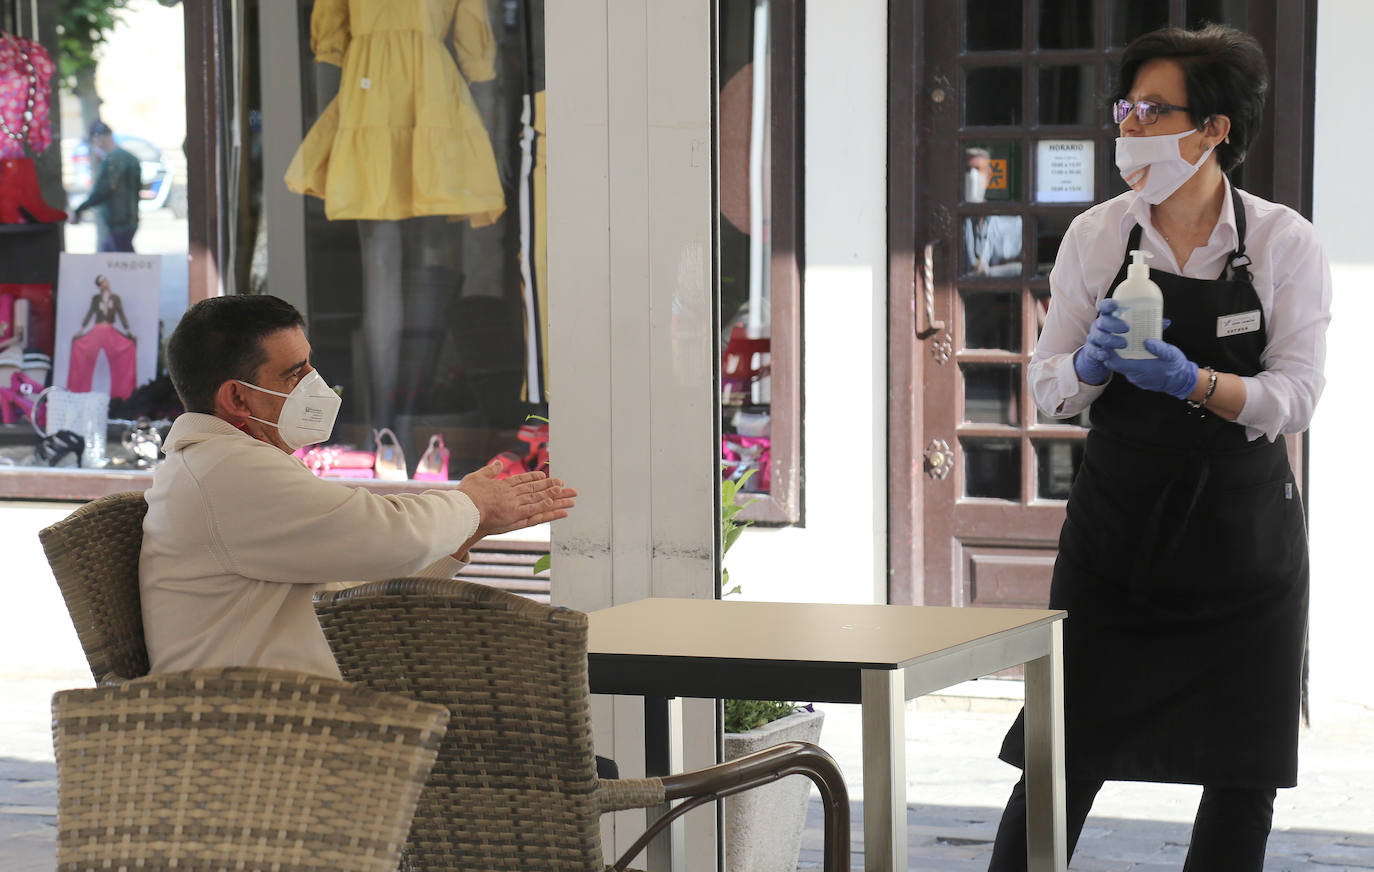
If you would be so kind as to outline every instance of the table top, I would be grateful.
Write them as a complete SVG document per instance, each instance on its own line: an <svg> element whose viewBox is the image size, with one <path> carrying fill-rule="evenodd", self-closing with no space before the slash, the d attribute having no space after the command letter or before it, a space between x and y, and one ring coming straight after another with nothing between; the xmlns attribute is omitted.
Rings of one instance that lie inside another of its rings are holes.
<svg viewBox="0 0 1374 872"><path fill-rule="evenodd" d="M589 613L589 658L622 657L789 663L887 669L906 668L928 657L938 656L997 637L1063 619L1064 611L988 608L782 603L694 599L650 598Z"/></svg>

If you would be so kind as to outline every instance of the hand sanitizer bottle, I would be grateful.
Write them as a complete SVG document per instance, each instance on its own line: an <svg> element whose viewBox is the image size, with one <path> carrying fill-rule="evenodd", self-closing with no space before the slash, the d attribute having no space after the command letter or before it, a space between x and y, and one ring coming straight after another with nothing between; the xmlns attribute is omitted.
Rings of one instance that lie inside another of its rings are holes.
<svg viewBox="0 0 1374 872"><path fill-rule="evenodd" d="M1144 346L1145 339L1162 339L1163 298L1161 290L1149 277L1149 269L1143 260L1151 255L1146 251L1132 250L1130 253L1134 261L1127 267L1127 278L1115 290L1112 298L1117 301L1119 308L1113 314L1128 324L1130 329L1126 335L1127 347L1116 350L1119 356L1128 359L1148 359L1154 357Z"/></svg>

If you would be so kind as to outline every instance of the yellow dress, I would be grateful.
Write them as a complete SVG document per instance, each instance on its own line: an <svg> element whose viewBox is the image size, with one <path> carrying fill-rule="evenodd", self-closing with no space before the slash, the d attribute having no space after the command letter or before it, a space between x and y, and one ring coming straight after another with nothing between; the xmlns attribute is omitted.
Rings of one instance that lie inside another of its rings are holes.
<svg viewBox="0 0 1374 872"><path fill-rule="evenodd" d="M285 174L291 191L323 198L328 219L396 220L430 214L467 218L475 227L490 224L505 210L505 201L491 143L467 82L493 80L496 45L487 16L486 0L316 0L312 17L312 48L316 60L342 67L340 90L305 137ZM451 55L444 40L452 40L454 51Z"/></svg>

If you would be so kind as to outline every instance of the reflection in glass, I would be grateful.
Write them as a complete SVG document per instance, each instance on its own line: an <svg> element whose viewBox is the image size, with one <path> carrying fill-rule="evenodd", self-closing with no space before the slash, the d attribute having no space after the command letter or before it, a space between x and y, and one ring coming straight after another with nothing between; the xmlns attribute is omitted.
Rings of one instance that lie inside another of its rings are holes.
<svg viewBox="0 0 1374 872"><path fill-rule="evenodd" d="M1094 44L1092 12L1093 3L1089 0L1041 0L1039 23L1039 44L1041 48L1054 49L1092 48Z"/></svg>
<svg viewBox="0 0 1374 872"><path fill-rule="evenodd" d="M1016 501L1020 500L1020 458L1019 441L1011 439L977 439L967 438L960 440L964 461L964 489L966 497L999 499Z"/></svg>
<svg viewBox="0 0 1374 872"><path fill-rule="evenodd" d="M1037 343L1046 320L1051 299L1049 292L1037 290L1033 292L1032 301L1032 315L1035 321L1035 334Z"/></svg>
<svg viewBox="0 0 1374 872"><path fill-rule="evenodd" d="M967 0L966 48L970 51L1014 50L1022 48L1022 34L1021 3L1004 0Z"/></svg>
<svg viewBox="0 0 1374 872"><path fill-rule="evenodd" d="M1016 201L1021 199L1021 144L1017 142L978 142L965 145L962 163L959 170L964 175L963 194L965 202L975 203L989 201Z"/></svg>
<svg viewBox="0 0 1374 872"><path fill-rule="evenodd" d="M964 421L968 423L1016 426L1019 422L1019 403L1020 367L1016 365L976 364L961 365L964 382Z"/></svg>
<svg viewBox="0 0 1374 872"><path fill-rule="evenodd" d="M1035 445L1037 492L1037 499L1067 500L1071 489L1072 482L1082 460L1084 442L1080 440L1058 440L1054 441L1037 441Z"/></svg>
<svg viewBox="0 0 1374 872"><path fill-rule="evenodd" d="M769 121L774 107L769 71L771 17L774 11L767 0L722 0L717 5L718 39L717 59L719 155L719 241L721 341L722 473L733 481L745 480L744 491L768 493L772 483L771 323L772 303L772 225L774 214L772 193L773 155Z"/></svg>
<svg viewBox="0 0 1374 872"><path fill-rule="evenodd" d="M994 349L1019 352L1021 348L1020 292L964 292L964 347L972 349Z"/></svg>
<svg viewBox="0 0 1374 872"><path fill-rule="evenodd" d="M1095 71L1092 65L1043 66L1039 70L1039 87L1038 118L1041 125L1094 125L1099 123L1099 115L1102 110L1101 101L1097 99L1095 84Z"/></svg>
<svg viewBox="0 0 1374 872"><path fill-rule="evenodd" d="M1155 30L1169 24L1169 0L1113 0L1111 7L1111 46L1124 46L1141 34Z"/></svg>
<svg viewBox="0 0 1374 872"><path fill-rule="evenodd" d="M989 276L994 277L1017 276L1021 275L1022 233L1022 218L1015 215L981 215L967 217L963 223L963 253L962 276Z"/></svg>
<svg viewBox="0 0 1374 872"><path fill-rule="evenodd" d="M1022 119L1021 110L1022 82L1021 67L992 67L969 69L965 71L965 124L970 126L1019 125Z"/></svg>
<svg viewBox="0 0 1374 872"><path fill-rule="evenodd" d="M1064 236L1074 216L1070 213L1043 213L1036 216L1036 275L1048 275L1052 268Z"/></svg>

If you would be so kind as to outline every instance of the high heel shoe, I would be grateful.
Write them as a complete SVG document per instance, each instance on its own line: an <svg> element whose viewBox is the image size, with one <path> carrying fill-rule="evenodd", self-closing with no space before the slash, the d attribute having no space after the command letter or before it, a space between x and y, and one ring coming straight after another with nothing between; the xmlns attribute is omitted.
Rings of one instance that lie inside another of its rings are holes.
<svg viewBox="0 0 1374 872"><path fill-rule="evenodd" d="M449 477L449 461L450 453L445 445L441 434L433 434L430 439L427 449L418 462L414 479L422 481L447 481Z"/></svg>
<svg viewBox="0 0 1374 872"><path fill-rule="evenodd" d="M403 451L393 431L387 427L374 431L374 439L376 444L375 477L382 480L404 481L409 479Z"/></svg>
<svg viewBox="0 0 1374 872"><path fill-rule="evenodd" d="M40 428L44 427L45 409L40 409L37 414L38 419L34 420L34 408L37 397L42 391L42 385L22 372L14 372L11 376L10 387L0 389L0 420L5 424L14 424L16 417L28 417Z"/></svg>
<svg viewBox="0 0 1374 872"><path fill-rule="evenodd" d="M68 217L66 212L49 206L44 200L40 191L35 165L31 158L12 158L0 161L0 223L13 224L26 223L27 219L40 223L55 223L63 221Z"/></svg>

